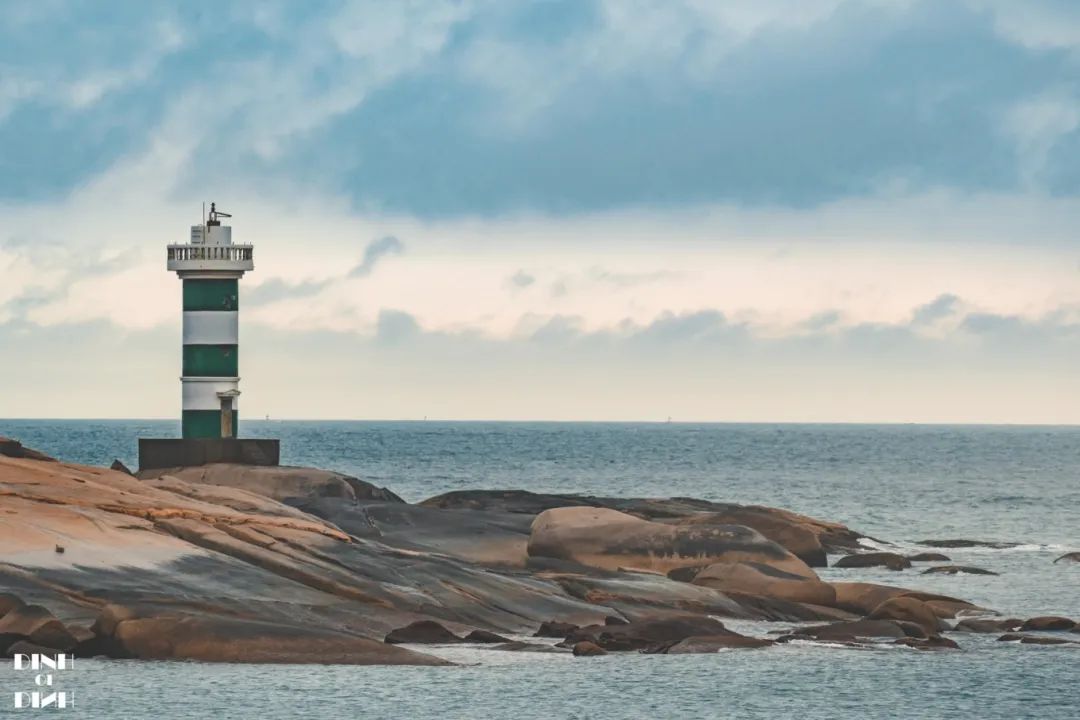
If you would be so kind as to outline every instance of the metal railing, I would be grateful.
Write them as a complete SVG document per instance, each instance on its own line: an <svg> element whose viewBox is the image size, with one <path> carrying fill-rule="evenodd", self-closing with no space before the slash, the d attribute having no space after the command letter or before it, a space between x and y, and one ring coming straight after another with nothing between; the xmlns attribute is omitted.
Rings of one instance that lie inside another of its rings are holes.
<svg viewBox="0 0 1080 720"><path fill-rule="evenodd" d="M168 261L205 261L214 260L240 262L253 261L253 245L198 245L182 244L182 245L168 245Z"/></svg>

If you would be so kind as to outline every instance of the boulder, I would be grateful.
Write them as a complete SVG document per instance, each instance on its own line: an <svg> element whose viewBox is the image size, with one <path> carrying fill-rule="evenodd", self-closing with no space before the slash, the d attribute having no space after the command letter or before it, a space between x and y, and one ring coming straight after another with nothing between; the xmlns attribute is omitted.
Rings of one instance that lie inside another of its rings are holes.
<svg viewBox="0 0 1080 720"><path fill-rule="evenodd" d="M572 654L576 657L587 657L608 655L608 652L594 643L586 640L576 643L573 647Z"/></svg>
<svg viewBox="0 0 1080 720"><path fill-rule="evenodd" d="M870 613L883 602L894 597L908 596L930 603L933 610L940 617L953 617L959 611L974 611L978 609L975 605L952 597L916 591L898 587L869 583L847 582L830 582L837 594L836 607L863 615Z"/></svg>
<svg viewBox="0 0 1080 720"><path fill-rule="evenodd" d="M947 562L951 561L951 558L941 553L929 552L925 552L907 556L907 559L912 562Z"/></svg>
<svg viewBox="0 0 1080 720"><path fill-rule="evenodd" d="M472 631L463 638L463 642L470 643L493 644L511 642L510 639L489 631L477 629Z"/></svg>
<svg viewBox="0 0 1080 720"><path fill-rule="evenodd" d="M1034 636L1022 636L1019 643L1024 644L1053 645L1080 645L1075 641L1056 637Z"/></svg>
<svg viewBox="0 0 1080 720"><path fill-rule="evenodd" d="M911 622L921 627L927 635L935 635L948 628L928 606L922 601L913 597L903 596L886 600L866 616L869 620L890 620Z"/></svg>
<svg viewBox="0 0 1080 720"><path fill-rule="evenodd" d="M564 642L565 646L572 647L579 642L588 640L608 651L624 651L639 650L666 643L673 643L698 635L720 635L733 634L720 621L704 616L692 616L688 615L635 622L617 626L595 625L582 627L570 633Z"/></svg>
<svg viewBox="0 0 1080 720"><path fill-rule="evenodd" d="M991 633L1011 631L1019 629L1023 622L1016 619L1007 619L1003 620L972 618L968 618L960 621L953 627L954 631L961 632L980 633L987 634Z"/></svg>
<svg viewBox="0 0 1080 720"><path fill-rule="evenodd" d="M952 575L961 574L984 575L996 576L1000 574L998 573L977 567L967 566L946 565L948 566L937 566L926 569L922 574L947 574Z"/></svg>
<svg viewBox="0 0 1080 720"><path fill-rule="evenodd" d="M787 572L765 564L753 562L736 563L718 563L710 565L698 572L692 582L696 585L708 587L724 592L731 591L823 606L835 605L836 593L832 587L816 578Z"/></svg>
<svg viewBox="0 0 1080 720"><path fill-rule="evenodd" d="M450 492L424 501L420 505L445 509L467 509L509 512L535 515L554 508L582 506L614 509L643 519L667 522L739 525L752 528L814 567L826 567L826 552L838 552L858 549L861 535L838 523L832 523L785 510L760 506L747 506L680 497L665 499L600 497L570 494L539 494L518 490L466 490Z"/></svg>
<svg viewBox="0 0 1080 720"><path fill-rule="evenodd" d="M410 643L415 644L446 644L459 643L463 640L440 624L431 620L421 620L391 631L386 635L384 642L390 644Z"/></svg>
<svg viewBox="0 0 1080 720"><path fill-rule="evenodd" d="M14 607L0 619L0 645L8 646L20 640L24 640L59 651L65 651L73 649L78 641L50 611L39 605L25 605L20 607Z"/></svg>
<svg viewBox="0 0 1080 720"><path fill-rule="evenodd" d="M22 607L26 604L18 597L10 593L0 593L0 618L1 618L13 609Z"/></svg>
<svg viewBox="0 0 1080 720"><path fill-rule="evenodd" d="M351 664L356 665L451 665L446 660L361 637L328 630L324 628L274 623L216 616L182 616L126 619L117 623L114 638L132 658L162 660L193 660L207 662Z"/></svg>
<svg viewBox="0 0 1080 720"><path fill-rule="evenodd" d="M838 559L832 566L839 568L852 568L885 567L892 570L901 570L911 567L911 561L905 557L896 553L886 552L874 552L849 555Z"/></svg>
<svg viewBox="0 0 1080 720"><path fill-rule="evenodd" d="M906 621L884 620L868 620L867 619L816 626L795 628L790 633L797 636L806 636L821 641L843 641L861 638L902 638L909 637L922 638L927 636L927 632L919 625Z"/></svg>
<svg viewBox="0 0 1080 720"><path fill-rule="evenodd" d="M536 637L559 638L564 638L580 627L576 624L561 622L552 620L543 622L533 636Z"/></svg>
<svg viewBox="0 0 1080 720"><path fill-rule="evenodd" d="M1018 628L1022 631L1068 631L1073 629L1077 626L1076 622L1068 618L1057 616L1041 616L1028 619Z"/></svg>
<svg viewBox="0 0 1080 720"><path fill-rule="evenodd" d="M661 651L665 654L696 654L715 653L725 649L749 649L766 647L776 644L773 640L733 634L726 635L715 635L693 636L663 647Z"/></svg>
<svg viewBox="0 0 1080 720"><path fill-rule="evenodd" d="M57 462L56 459L38 451L24 446L18 441L6 437L0 436L0 455L17 459L25 459L49 462Z"/></svg>
<svg viewBox="0 0 1080 720"><path fill-rule="evenodd" d="M531 643L520 641L512 641L505 643L490 645L485 649L503 651L545 653L552 653L565 654L565 649L549 645L537 643Z"/></svg>
<svg viewBox="0 0 1080 720"><path fill-rule="evenodd" d="M906 645L915 649L925 651L933 650L960 649L959 645L954 640L938 635L925 638L916 638L908 637L895 640L894 644Z"/></svg>
<svg viewBox="0 0 1080 720"><path fill-rule="evenodd" d="M114 460L110 466L110 469L115 471L124 473L131 476L135 476L135 473L130 470L123 462L118 459L114 459Z"/></svg>
<svg viewBox="0 0 1080 720"><path fill-rule="evenodd" d="M1056 563L1063 561L1068 562L1080 563L1080 551L1076 552L1072 552L1066 553L1057 558L1052 562Z"/></svg>
<svg viewBox="0 0 1080 720"><path fill-rule="evenodd" d="M758 562L793 574L814 577L813 571L803 562L782 547L745 526L705 524L676 525L645 520L614 510L589 507L568 507L544 511L533 520L528 546L528 555L575 561L584 565L611 570L629 566L665 573L676 567L705 565L720 562Z"/></svg>
<svg viewBox="0 0 1080 720"><path fill-rule="evenodd" d="M964 539L923 539L915 542L921 545L940 548L967 548L984 547L996 549L1005 549L1015 547L1020 543L999 542Z"/></svg>
<svg viewBox="0 0 1080 720"><path fill-rule="evenodd" d="M19 654L26 655L31 655L35 654L53 657L66 651L41 645L25 640L20 640L7 647L2 657L12 657Z"/></svg>

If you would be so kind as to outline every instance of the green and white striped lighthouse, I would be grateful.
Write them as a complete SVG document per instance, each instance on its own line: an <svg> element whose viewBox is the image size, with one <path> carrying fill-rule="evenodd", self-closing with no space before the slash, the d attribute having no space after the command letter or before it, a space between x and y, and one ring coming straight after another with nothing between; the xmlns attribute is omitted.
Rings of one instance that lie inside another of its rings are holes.
<svg viewBox="0 0 1080 720"><path fill-rule="evenodd" d="M237 438L239 382L238 345L238 282L245 272L253 269L253 246L232 244L231 226L222 225L221 220L232 216L217 210L213 202L208 218L203 224L191 227L190 243L168 245L167 270L176 272L183 282L182 415L182 438Z"/></svg>

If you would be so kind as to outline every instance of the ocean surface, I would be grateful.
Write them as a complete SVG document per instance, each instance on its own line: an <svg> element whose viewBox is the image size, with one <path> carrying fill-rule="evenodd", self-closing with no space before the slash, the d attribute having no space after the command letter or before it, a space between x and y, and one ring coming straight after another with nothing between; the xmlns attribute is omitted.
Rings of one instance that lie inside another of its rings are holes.
<svg viewBox="0 0 1080 720"><path fill-rule="evenodd" d="M924 539L964 538L1016 544L1006 549L943 550L956 562L991 569L1001 576L923 576L914 571L822 569L824 579L860 578L960 596L1012 616L1059 614L1080 619L1080 565L1051 562L1065 551L1080 549L1080 427L726 424L240 421L243 436L282 438L282 463L339 470L385 486L412 502L457 488L505 488L627 496L684 496L782 507L846 524L902 551L920 549ZM0 715L52 712L86 718L416 718L776 718L1080 718L1080 648L1022 646L976 635L959 637L961 652L922 653L904 648L858 650L795 644L759 651L738 650L698 656L621 655L590 659L455 647L435 651L464 664L453 668L366 668L331 666L252 666L81 660L62 679L76 694L75 709L16 711L0 700ZM178 436L178 421L0 420L0 433L68 461L106 465L114 459L136 466L137 438ZM6 666L0 674L0 687L18 689L26 680ZM766 624L739 628L759 635L773 628Z"/></svg>

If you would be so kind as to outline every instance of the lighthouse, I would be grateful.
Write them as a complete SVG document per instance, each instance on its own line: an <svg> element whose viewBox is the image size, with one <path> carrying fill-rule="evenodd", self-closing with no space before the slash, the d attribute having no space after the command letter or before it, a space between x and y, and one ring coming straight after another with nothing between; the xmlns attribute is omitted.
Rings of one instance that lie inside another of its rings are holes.
<svg viewBox="0 0 1080 720"><path fill-rule="evenodd" d="M209 215L203 224L192 226L188 244L168 244L167 269L177 273L182 283L182 438L236 438L238 429L239 371L239 280L245 272L253 270L253 245L232 243L232 228L221 221L232 216L218 210L212 202Z"/></svg>
<svg viewBox="0 0 1080 720"><path fill-rule="evenodd" d="M245 273L254 269L252 244L233 244L231 227L223 222L230 214L218 210L212 202L210 211L201 224L191 226L189 243L167 245L167 270L177 274L182 283L181 439L139 439L139 469L198 465L221 462L277 466L279 459L279 441L275 439L238 439L239 383L239 281Z"/></svg>

